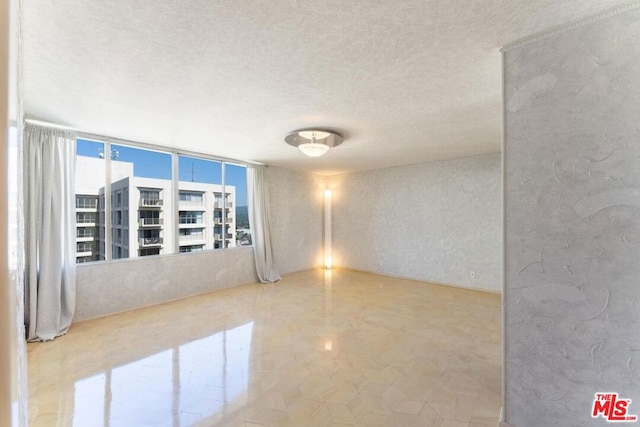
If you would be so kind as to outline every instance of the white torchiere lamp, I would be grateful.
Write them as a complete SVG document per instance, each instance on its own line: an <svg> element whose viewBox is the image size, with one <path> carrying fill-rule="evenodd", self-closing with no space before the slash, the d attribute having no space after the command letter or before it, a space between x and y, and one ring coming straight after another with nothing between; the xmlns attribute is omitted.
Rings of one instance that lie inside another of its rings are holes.
<svg viewBox="0 0 640 427"><path fill-rule="evenodd" d="M310 157L319 157L327 153L329 149L340 145L343 141L343 137L336 132L324 129L303 129L291 133L285 137L285 142L288 144L298 148L304 154ZM328 270L333 269L332 254L332 239L331 206L332 202L331 198L332 194L331 190L326 189L324 193L325 217L324 226L325 236L324 247L325 251L324 258L324 268Z"/></svg>
<svg viewBox="0 0 640 427"><path fill-rule="evenodd" d="M310 157L319 157L327 153L331 147L335 147L341 144L343 140L342 136L335 132L331 131L315 129L306 129L293 132L285 137L285 142L297 148L304 154Z"/></svg>
<svg viewBox="0 0 640 427"><path fill-rule="evenodd" d="M333 269L332 256L332 233L331 210L331 206L332 202L331 198L332 194L331 190L326 189L324 193L325 197L325 222L324 227L325 235L324 250L325 248L324 264L324 268L328 270Z"/></svg>

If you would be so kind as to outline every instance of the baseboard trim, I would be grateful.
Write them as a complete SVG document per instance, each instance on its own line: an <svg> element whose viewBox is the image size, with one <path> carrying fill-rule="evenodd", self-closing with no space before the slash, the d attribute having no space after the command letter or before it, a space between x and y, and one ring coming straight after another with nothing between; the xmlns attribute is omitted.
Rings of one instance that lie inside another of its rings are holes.
<svg viewBox="0 0 640 427"><path fill-rule="evenodd" d="M462 285L455 284L435 281L424 279L420 279L412 277L391 274L374 271L341 266L337 266L337 268L358 272L377 275L385 277L393 278L431 284L435 285L442 286L457 288L466 290L482 292L501 296L502 292L488 289L484 288L479 288Z"/></svg>
<svg viewBox="0 0 640 427"><path fill-rule="evenodd" d="M504 421L504 407L501 407L500 410L498 425L498 427L514 427Z"/></svg>

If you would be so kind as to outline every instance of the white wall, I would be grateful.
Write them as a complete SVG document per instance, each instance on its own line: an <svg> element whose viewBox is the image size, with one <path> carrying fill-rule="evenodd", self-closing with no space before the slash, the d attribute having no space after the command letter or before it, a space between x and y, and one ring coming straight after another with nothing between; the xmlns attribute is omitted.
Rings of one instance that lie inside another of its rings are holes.
<svg viewBox="0 0 640 427"><path fill-rule="evenodd" d="M335 265L389 275L495 291L501 291L501 221L500 154L484 156L348 174L331 178L329 186L333 189L333 257Z"/></svg>
<svg viewBox="0 0 640 427"><path fill-rule="evenodd" d="M505 194L506 198L505 295L505 421L513 426L543 427L554 426L609 426L603 418L593 419L591 413L595 392L618 392L621 398L632 400L629 413L640 416L640 91L640 8L620 14L586 21L581 25L572 25L547 38L533 37L530 43L507 48L504 58L505 82Z"/></svg>
<svg viewBox="0 0 640 427"><path fill-rule="evenodd" d="M77 297L75 322L160 303L238 285L255 282L256 278L252 247L240 247L230 249L127 259L77 265Z"/></svg>
<svg viewBox="0 0 640 427"><path fill-rule="evenodd" d="M293 272L321 266L323 262L323 209L324 193L326 179L320 176L274 167L267 167L267 177L270 194L270 212L273 229L273 243L277 266L281 274L285 274Z"/></svg>

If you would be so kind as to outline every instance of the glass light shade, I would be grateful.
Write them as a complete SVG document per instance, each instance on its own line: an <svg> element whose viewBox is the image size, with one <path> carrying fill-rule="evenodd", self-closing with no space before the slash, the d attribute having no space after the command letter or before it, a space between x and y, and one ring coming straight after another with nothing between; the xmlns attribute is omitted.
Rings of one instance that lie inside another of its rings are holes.
<svg viewBox="0 0 640 427"><path fill-rule="evenodd" d="M299 148L301 152L310 157L318 157L324 155L329 149L337 146L342 143L342 136L337 133L327 130L307 129L292 132L285 137L285 142L290 145Z"/></svg>
<svg viewBox="0 0 640 427"><path fill-rule="evenodd" d="M331 148L327 145L318 143L304 143L299 145L298 144L298 148L306 155L310 157L318 157L323 155Z"/></svg>

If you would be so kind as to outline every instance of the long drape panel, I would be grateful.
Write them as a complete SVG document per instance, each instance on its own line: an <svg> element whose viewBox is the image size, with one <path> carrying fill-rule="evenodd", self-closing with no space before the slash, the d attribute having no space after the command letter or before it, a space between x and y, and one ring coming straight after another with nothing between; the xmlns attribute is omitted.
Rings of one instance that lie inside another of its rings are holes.
<svg viewBox="0 0 640 427"><path fill-rule="evenodd" d="M25 130L24 149L25 257L26 282L25 287L25 320L28 341L47 341L66 333L71 324L75 309L76 290L75 251L75 202L74 185L76 136L71 132L28 125Z"/></svg>
<svg viewBox="0 0 640 427"><path fill-rule="evenodd" d="M252 237L257 275L262 283L271 283L281 279L281 277L275 265L275 260L272 247L269 208L268 186L266 180L266 176L265 167L260 165L248 165L247 173L248 213Z"/></svg>

